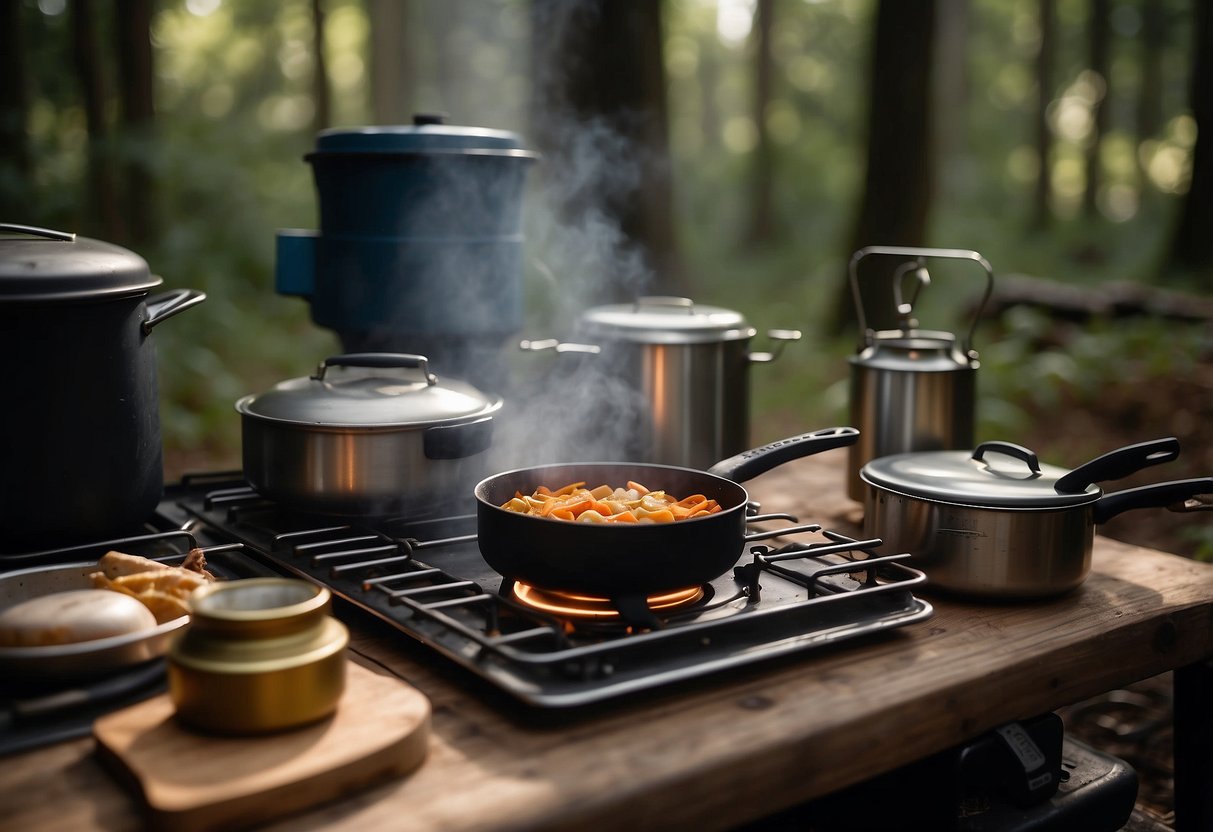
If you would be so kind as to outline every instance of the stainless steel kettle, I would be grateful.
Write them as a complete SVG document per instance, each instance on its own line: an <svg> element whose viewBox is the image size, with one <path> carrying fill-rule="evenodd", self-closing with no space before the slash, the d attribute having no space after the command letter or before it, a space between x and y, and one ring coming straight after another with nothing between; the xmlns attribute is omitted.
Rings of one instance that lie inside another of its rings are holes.
<svg viewBox="0 0 1213 832"><path fill-rule="evenodd" d="M857 250L850 260L849 277L863 339L856 354L850 358L850 423L860 430L859 441L849 449L848 496L861 501L865 493L859 470L871 459L904 452L969 448L974 440L976 373L980 363L972 342L976 325L993 289L993 269L983 256L971 250L874 246ZM986 272L986 289L963 342L950 332L919 329L913 314L920 290L931 281L925 260L933 258L973 261ZM889 256L905 258L894 273L892 287L899 325L897 329L876 331L868 327L858 277L859 262L867 256ZM913 294L905 301L902 286L907 277L914 278Z"/></svg>

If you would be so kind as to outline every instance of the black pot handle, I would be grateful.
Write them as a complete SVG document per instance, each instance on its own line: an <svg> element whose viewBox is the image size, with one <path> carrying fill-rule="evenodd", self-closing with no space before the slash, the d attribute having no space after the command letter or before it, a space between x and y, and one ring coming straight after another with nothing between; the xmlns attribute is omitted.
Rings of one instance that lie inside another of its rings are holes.
<svg viewBox="0 0 1213 832"><path fill-rule="evenodd" d="M1164 507L1171 511L1183 513L1213 509L1213 476L1153 484L1107 494L1095 502L1093 517L1095 524L1101 524L1128 510L1152 507Z"/></svg>
<svg viewBox="0 0 1213 832"><path fill-rule="evenodd" d="M1059 493L1081 493L1091 485L1100 482L1121 479L1147 467L1175 460L1179 456L1180 447L1177 438L1171 437L1140 443L1114 450L1083 464L1057 480L1055 490Z"/></svg>
<svg viewBox="0 0 1213 832"><path fill-rule="evenodd" d="M748 450L715 464L707 472L737 482L744 482L787 462L827 450L856 444L860 432L852 427L835 427L803 434L774 442L752 450Z"/></svg>
<svg viewBox="0 0 1213 832"><path fill-rule="evenodd" d="M470 422L452 425L441 425L426 428L423 435L423 447L426 458L436 460L462 459L484 451L490 447L492 438L492 417L488 416Z"/></svg>
<svg viewBox="0 0 1213 832"><path fill-rule="evenodd" d="M153 295L147 299L146 304L148 317L143 321L142 330L144 335L149 334L154 327L171 317L206 300L206 293L191 289L176 289Z"/></svg>
<svg viewBox="0 0 1213 832"><path fill-rule="evenodd" d="M1041 470L1039 461L1035 452L1023 446L1003 441L989 441L980 444L972 453L971 457L974 461L983 462L985 453L992 451L1002 453L1022 461L1026 464L1033 475L1041 475Z"/></svg>

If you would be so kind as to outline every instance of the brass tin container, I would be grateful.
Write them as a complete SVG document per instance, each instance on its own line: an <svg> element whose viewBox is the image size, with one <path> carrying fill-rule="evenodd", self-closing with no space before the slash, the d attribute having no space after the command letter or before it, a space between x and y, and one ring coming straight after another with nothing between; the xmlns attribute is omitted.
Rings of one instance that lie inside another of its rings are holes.
<svg viewBox="0 0 1213 832"><path fill-rule="evenodd" d="M345 687L345 651L349 638L347 628L330 615L331 597L328 589L295 579L257 578L210 585L197 590L190 599L191 622L173 643L168 654L169 693L180 719L194 728L226 734L257 734L294 727L322 719L334 711Z"/></svg>

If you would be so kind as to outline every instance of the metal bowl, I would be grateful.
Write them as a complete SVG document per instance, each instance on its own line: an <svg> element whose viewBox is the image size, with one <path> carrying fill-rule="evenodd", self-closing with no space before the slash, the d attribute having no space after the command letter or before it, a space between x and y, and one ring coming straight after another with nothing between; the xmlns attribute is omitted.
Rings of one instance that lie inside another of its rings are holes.
<svg viewBox="0 0 1213 832"><path fill-rule="evenodd" d="M184 615L150 630L105 638L59 645L10 647L0 647L0 669L7 677L28 680L53 679L58 680L77 679L109 673L163 656L167 651L172 636L188 623L189 617ZM100 569L96 561L57 566L28 568L0 575L0 609L43 595L93 587L88 575Z"/></svg>

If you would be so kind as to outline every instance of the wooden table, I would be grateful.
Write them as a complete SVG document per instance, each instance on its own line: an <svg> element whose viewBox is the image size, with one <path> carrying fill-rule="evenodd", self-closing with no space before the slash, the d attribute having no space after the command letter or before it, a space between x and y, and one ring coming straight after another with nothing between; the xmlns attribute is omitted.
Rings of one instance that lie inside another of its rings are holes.
<svg viewBox="0 0 1213 832"><path fill-rule="evenodd" d="M1213 567L1098 537L1092 575L1078 591L1060 600L1006 605L971 605L929 596L937 611L931 619L865 642L846 644L607 709L593 717L536 726L511 717L493 697L472 690L436 659L399 647L399 635L383 627L356 627L354 649L427 693L433 705L433 734L428 759L414 774L275 824L274 829L388 830L726 828L767 815L946 748L1011 720L1027 718L1166 671L1177 669L1177 823L1200 829L1211 816L1202 783L1209 783L1210 725L1203 713L1213 646ZM138 829L138 805L100 765L87 738L0 760L0 817L7 828L26 830ZM856 521L858 506L843 497L844 451L834 451L784 466L749 483L749 491L771 511L788 511L838 529Z"/></svg>

